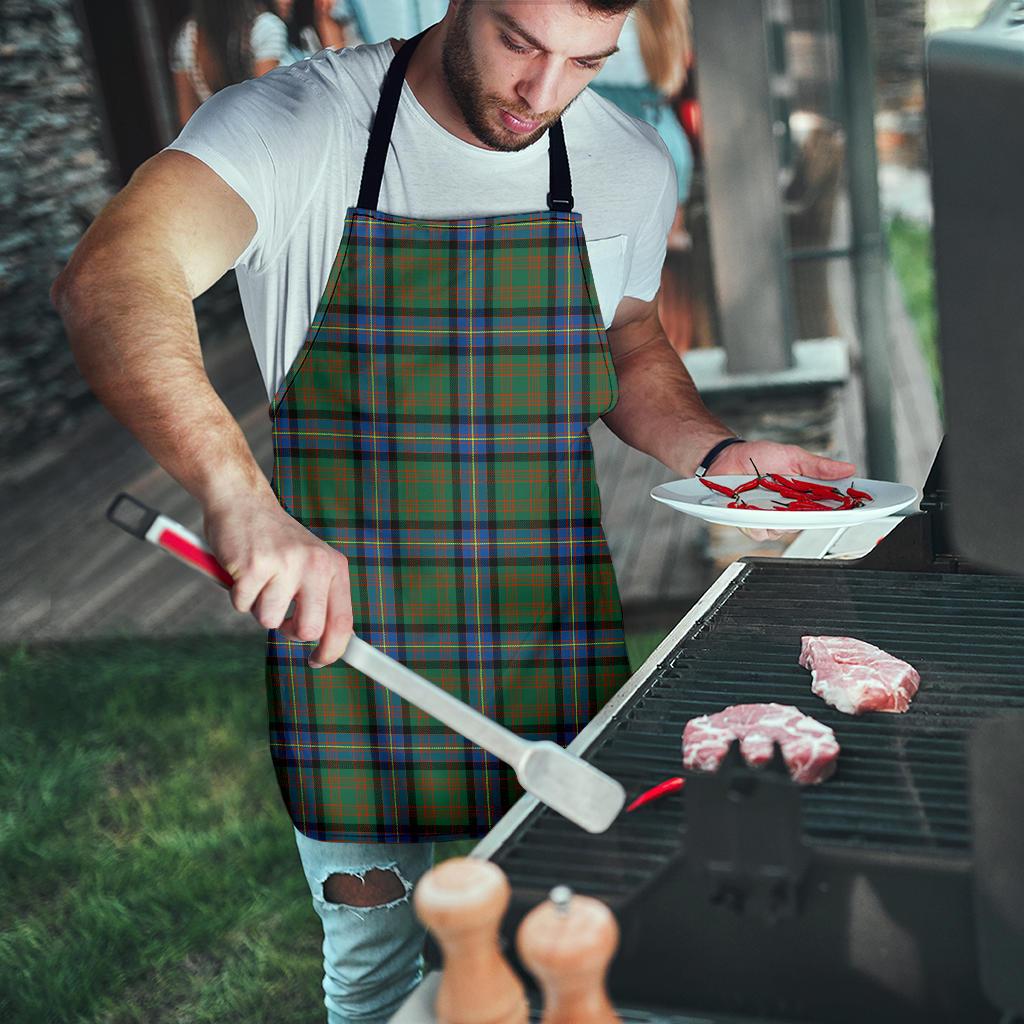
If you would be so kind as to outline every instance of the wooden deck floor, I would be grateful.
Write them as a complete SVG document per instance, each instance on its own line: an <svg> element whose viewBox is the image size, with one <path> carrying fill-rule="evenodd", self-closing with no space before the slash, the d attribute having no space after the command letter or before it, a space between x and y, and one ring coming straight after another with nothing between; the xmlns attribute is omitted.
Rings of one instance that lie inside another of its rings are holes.
<svg viewBox="0 0 1024 1024"><path fill-rule="evenodd" d="M252 618L235 613L224 591L149 545L129 536L105 520L106 508L119 492L126 491L201 533L201 515L193 500L103 408L97 408L80 430L36 453L31 461L2 475L4 491L17 497L0 508L0 521L12 547L3 563L3 592L0 598L0 635L7 642L111 635L264 632ZM239 420L262 466L268 471L272 461L266 399L244 323L240 322L207 357L207 371L232 414Z"/></svg>
<svg viewBox="0 0 1024 1024"><path fill-rule="evenodd" d="M235 613L223 591L158 551L122 533L105 520L105 510L118 491L127 491L200 532L199 511L194 502L101 407L77 432L40 449L20 465L0 472L7 496L0 515L8 549L3 560L0 606L0 639L11 642L110 635L264 632L252 618ZM672 476L660 463L625 445L599 422L592 432L602 494L604 519L629 628L669 628L711 581L701 524L650 500L649 489ZM941 435L931 385L895 282L889 292L895 414L902 480L922 483ZM265 395L243 322L239 322L208 355L208 373L233 414L239 419L261 465L269 472L272 456ZM844 395L837 432L844 455L863 462L863 418L860 411L860 382L856 372ZM852 306L841 265L834 269L837 315L851 338Z"/></svg>

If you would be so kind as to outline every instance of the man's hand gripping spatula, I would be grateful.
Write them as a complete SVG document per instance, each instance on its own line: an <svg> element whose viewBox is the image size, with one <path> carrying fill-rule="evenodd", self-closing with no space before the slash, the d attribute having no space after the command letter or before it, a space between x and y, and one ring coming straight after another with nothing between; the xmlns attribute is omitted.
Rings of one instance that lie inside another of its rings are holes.
<svg viewBox="0 0 1024 1024"><path fill-rule="evenodd" d="M625 804L625 791L620 783L551 741L526 741L360 639L354 634L341 657L345 662L513 767L524 790L591 834L607 831ZM234 584L231 576L218 562L204 541L181 525L126 494L120 494L107 510L107 518L128 532L155 545L229 589Z"/></svg>

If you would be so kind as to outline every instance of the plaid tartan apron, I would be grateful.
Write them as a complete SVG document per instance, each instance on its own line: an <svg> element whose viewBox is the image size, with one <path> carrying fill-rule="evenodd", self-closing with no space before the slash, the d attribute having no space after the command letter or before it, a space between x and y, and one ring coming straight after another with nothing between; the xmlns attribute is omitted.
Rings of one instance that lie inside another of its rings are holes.
<svg viewBox="0 0 1024 1024"><path fill-rule="evenodd" d="M388 71L371 135L358 205L348 210L338 253L305 342L272 403L275 493L289 514L349 559L355 633L522 737L568 744L629 676L618 591L603 529L588 426L616 404L616 378L605 338L579 214L572 212L568 164L560 122L549 131L552 174L548 211L444 221L391 216L375 209L404 73L418 37L405 44ZM313 644L289 640L273 629L268 633L267 666L270 748L281 792L295 827L311 838L333 841L427 841L481 836L523 795L513 770L341 661L316 671L305 664Z"/></svg>

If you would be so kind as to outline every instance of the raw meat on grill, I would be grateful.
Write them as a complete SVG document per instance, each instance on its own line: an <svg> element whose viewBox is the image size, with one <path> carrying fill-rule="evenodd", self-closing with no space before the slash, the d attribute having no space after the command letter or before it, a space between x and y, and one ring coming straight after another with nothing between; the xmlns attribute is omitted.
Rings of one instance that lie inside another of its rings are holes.
<svg viewBox="0 0 1024 1024"><path fill-rule="evenodd" d="M792 706L767 703L734 705L714 714L697 717L687 722L683 734L683 763L685 768L709 771L716 770L734 739L739 739L741 752L748 764L756 767L768 762L772 758L773 742L777 741L792 779L799 784L818 784L833 774L840 748L832 730Z"/></svg>
<svg viewBox="0 0 1024 1024"><path fill-rule="evenodd" d="M811 691L845 714L860 714L868 711L897 712L905 712L918 689L920 674L909 664L868 643L849 637L819 636L803 636L799 664L812 672Z"/></svg>

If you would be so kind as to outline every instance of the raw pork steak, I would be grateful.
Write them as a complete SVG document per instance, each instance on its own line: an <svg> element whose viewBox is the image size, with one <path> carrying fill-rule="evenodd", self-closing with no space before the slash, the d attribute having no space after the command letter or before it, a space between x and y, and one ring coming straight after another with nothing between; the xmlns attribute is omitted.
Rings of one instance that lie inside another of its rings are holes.
<svg viewBox="0 0 1024 1024"><path fill-rule="evenodd" d="M734 738L739 739L741 752L749 765L758 766L771 760L774 741L778 741L791 777L796 783L809 784L822 782L834 772L840 748L832 730L791 706L768 703L734 705L714 714L694 718L686 724L683 734L683 763L685 768L712 771L716 770Z"/></svg>
<svg viewBox="0 0 1024 1024"><path fill-rule="evenodd" d="M912 666L865 642L847 637L819 636L803 636L799 664L812 672L812 692L843 713L860 714L867 711L905 712L918 689L921 676Z"/></svg>

